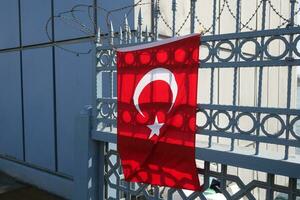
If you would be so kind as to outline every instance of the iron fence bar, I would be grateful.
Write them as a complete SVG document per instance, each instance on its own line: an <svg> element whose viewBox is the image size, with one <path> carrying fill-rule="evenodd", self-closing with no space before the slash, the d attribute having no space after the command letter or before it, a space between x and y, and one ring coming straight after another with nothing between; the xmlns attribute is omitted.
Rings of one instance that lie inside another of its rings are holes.
<svg viewBox="0 0 300 200"><path fill-rule="evenodd" d="M275 174L274 173L281 175L296 178L300 178L299 164L292 161L286 160L275 160L265 155L263 156L257 156L249 154L242 154L238 152L231 152L226 150L227 147L217 149L213 149L206 147L196 147L196 159L202 160L204 161L221 163L224 165L228 165L247 169L256 170L263 172ZM112 143L116 144L117 140L117 135L109 132L97 131L93 131L91 136L93 140ZM282 187L276 186L274 184L274 190L278 191L282 191ZM205 175L211 176L211 173L206 173L204 168ZM265 184L265 188L269 187ZM300 195L300 191L296 195Z"/></svg>
<svg viewBox="0 0 300 200"><path fill-rule="evenodd" d="M190 33L194 33L195 31L195 9L196 5L195 5L197 0L189 0L191 1L190 10L191 15L190 22Z"/></svg>
<svg viewBox="0 0 300 200"><path fill-rule="evenodd" d="M254 113L266 113L270 114L287 115L287 114L294 115L300 115L300 110L298 109L279 108L275 107L258 107L260 108L253 106L236 106L228 105L210 104L198 104L198 108L205 109L212 109L216 110L233 111L243 112ZM103 101L109 101L111 100L105 100L103 99ZM116 101L117 100L113 100L111 101ZM102 100L102 99L100 100L101 102Z"/></svg>
<svg viewBox="0 0 300 200"><path fill-rule="evenodd" d="M295 59L291 61L283 60L272 60L256 61L252 61L250 62L246 61L228 62L223 62L207 63L203 62L199 67L200 68L232 68L236 67L241 68L248 68L260 66L261 68L274 67L280 67L289 65L292 66L296 66L300 65L300 59Z"/></svg>
<svg viewBox="0 0 300 200"><path fill-rule="evenodd" d="M172 36L175 37L176 33L176 0L172 0Z"/></svg>
<svg viewBox="0 0 300 200"><path fill-rule="evenodd" d="M259 70L258 87L258 94L257 99L258 97L257 103L257 107L261 107L262 90L262 86L263 82L262 83L263 77L263 72L264 68L262 67L265 65L259 65ZM262 31L264 31L265 27L266 9L266 5L267 1L265 0L263 0L262 15ZM260 150L259 142L256 142L255 145L255 153L256 155L259 154L259 148ZM264 56L264 51L261 51L260 54L260 60L263 60ZM261 46L264 46L264 36L262 36L261 39ZM260 120L261 114L259 113L257 113L257 118L259 122ZM256 134L258 137L260 134L260 129L257 129Z"/></svg>
<svg viewBox="0 0 300 200"><path fill-rule="evenodd" d="M201 41L204 42L220 41L227 40L241 39L248 38L256 38L272 36L288 35L295 34L299 34L300 30L300 27L289 27L291 28L286 29L288 28L271 29L265 30L266 29L255 31L239 32L238 34L236 33L228 33L212 35L208 35L202 36ZM262 0L265 1L267 0Z"/></svg>
<svg viewBox="0 0 300 200"><path fill-rule="evenodd" d="M150 21L151 19L150 23L151 21L151 26L150 29L151 27L150 31L153 33L155 33L154 29L155 23L154 19L155 15L155 0L151 0L151 14Z"/></svg>
<svg viewBox="0 0 300 200"><path fill-rule="evenodd" d="M288 194L288 200L295 200L296 198L295 190L296 192L297 190L297 179L293 178L289 178L289 184L288 186L290 190Z"/></svg>
<svg viewBox="0 0 300 200"><path fill-rule="evenodd" d="M274 114L281 115L288 115L286 114L295 115L300 115L300 110L298 109L294 109L271 107L258 107L260 108L253 106L239 106L215 104L197 104L197 107L201 109L215 110L226 111L235 111L239 112L256 113ZM108 98L98 98L97 101L97 103L117 103L117 99L116 98L112 99Z"/></svg>
<svg viewBox="0 0 300 200"><path fill-rule="evenodd" d="M209 42L218 41L233 40L237 39L254 38L266 37L271 36L290 35L295 34L299 34L300 32L300 27L291 27L287 28L271 29L265 30L251 31L235 33L229 33L210 35L205 35L201 37L201 42ZM85 37L83 37L90 40L95 38ZM28 46L24 46L24 48L30 47L34 45L30 45ZM105 48L105 46L101 46L103 47L98 47L101 49ZM110 46L106 46L107 49L110 49ZM101 35L101 37L105 37L105 35ZM133 33L136 30L132 30ZM262 0L265 1L267 0ZM1 49L0 52L2 51Z"/></svg>
<svg viewBox="0 0 300 200"><path fill-rule="evenodd" d="M288 68L288 75L287 92L287 108L289 109L291 106L291 96L292 72L292 65L289 65ZM291 19L290 23L288 27L292 27L294 26L294 22L295 0L290 0L291 14L290 19L291 17ZM285 155L284 159L288 159L289 153L289 146L285 146ZM292 58L293 56L293 51L290 47L289 52L289 57ZM286 124L289 124L290 119L290 115L288 114L286 118ZM289 129L287 129L286 132L286 138L288 141L289 137ZM290 43L294 42L293 41L293 34L291 34L289 38Z"/></svg>
<svg viewBox="0 0 300 200"><path fill-rule="evenodd" d="M274 174L272 174L268 173L267 176L267 182L268 186L267 188L266 199L274 199L274 193L273 189L274 181Z"/></svg>
<svg viewBox="0 0 300 200"><path fill-rule="evenodd" d="M154 30L154 34L153 32L154 36L153 39L156 40L158 39L158 23L159 11L160 13L158 2L160 0L154 0L155 2L155 4L154 9L155 7L154 16L154 23L155 25Z"/></svg>
<svg viewBox="0 0 300 200"><path fill-rule="evenodd" d="M227 172L227 165L221 164L221 175L220 180L221 178L220 184L220 188L222 192L222 194L227 198L225 199L230 199L231 196L230 195L227 190L227 186L226 182L227 182L226 178Z"/></svg>
<svg viewBox="0 0 300 200"><path fill-rule="evenodd" d="M208 173L210 170L210 163L208 161L204 161L204 183L203 187L206 188L210 187L209 186L209 178Z"/></svg>
<svg viewBox="0 0 300 200"><path fill-rule="evenodd" d="M263 136L257 136L249 134L244 134L237 132L236 132L229 134L229 132L224 131L212 130L202 129L198 129L197 132L197 134L202 135L212 136L226 138L230 138L228 139L234 138L239 139L256 142L256 141L264 143L276 144L281 145L287 145L295 147L300 147L299 141L295 140L287 140L283 138L278 138ZM111 121L103 119L98 121L110 124L116 125L116 121Z"/></svg>
<svg viewBox="0 0 300 200"><path fill-rule="evenodd" d="M142 40L142 12L140 7L138 15L138 42L140 43Z"/></svg>
<svg viewBox="0 0 300 200"><path fill-rule="evenodd" d="M233 100L232 104L235 106L237 103L237 87L239 87L238 82L237 84L238 74L238 69L235 65L234 70L233 87ZM240 0L237 0L236 17L236 33L239 33L240 29L240 10L241 6L240 4ZM233 137L231 140L231 152L234 148L235 139ZM236 52L235 56L234 61L237 62L239 58L238 54ZM235 45L238 46L239 42L239 41L237 38L235 41ZM233 118L235 118L236 114L235 110L232 114ZM235 132L235 126L232 126L232 133Z"/></svg>
<svg viewBox="0 0 300 200"><path fill-rule="evenodd" d="M278 138L263 136L258 136L251 134L245 134L237 132L232 133L232 132L223 131L213 130L202 129L198 129L197 132L197 134L202 135L213 136L223 138L233 139L232 138L250 141L257 142L272 144L283 145L287 145L300 148L300 145L298 140L287 140L283 138Z"/></svg>
<svg viewBox="0 0 300 200"><path fill-rule="evenodd" d="M241 68L255 68L258 66L262 66L262 68L273 67L280 67L289 65L292 66L299 66L300 64L300 59L296 59L291 62L283 60L274 61L270 60L262 61L253 61L249 62L245 61L233 62L225 62L205 63L201 63L199 66L200 69L208 68L212 69L217 68L232 68L236 67ZM99 72L104 71L116 71L116 66L106 66L104 67L97 67L97 71Z"/></svg>
<svg viewBox="0 0 300 200"><path fill-rule="evenodd" d="M210 87L210 103L213 104L214 88L214 76L215 68L211 68ZM216 30L216 14L217 0L214 0L213 3L213 23L212 21L213 34L215 34ZM213 137L209 136L209 147L211 147L212 138ZM212 117L213 113L214 112L210 111L209 116ZM214 63L214 55L212 55L212 63ZM215 47L215 43L213 40L212 45L212 47ZM210 123L209 128L210 129L212 129L212 125Z"/></svg>

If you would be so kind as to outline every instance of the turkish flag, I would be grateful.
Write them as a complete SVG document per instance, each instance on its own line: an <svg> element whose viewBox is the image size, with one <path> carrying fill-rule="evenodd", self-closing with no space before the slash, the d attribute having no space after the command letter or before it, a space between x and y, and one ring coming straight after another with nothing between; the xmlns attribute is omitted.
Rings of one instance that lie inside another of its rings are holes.
<svg viewBox="0 0 300 200"><path fill-rule="evenodd" d="M120 157L124 175L126 181L148 183L150 184L197 191L201 189L198 176L195 160L195 146L197 90L198 65L200 38L200 34L193 34L187 36L174 38L137 46L117 49L117 82L118 102L117 133L117 146Z"/></svg>

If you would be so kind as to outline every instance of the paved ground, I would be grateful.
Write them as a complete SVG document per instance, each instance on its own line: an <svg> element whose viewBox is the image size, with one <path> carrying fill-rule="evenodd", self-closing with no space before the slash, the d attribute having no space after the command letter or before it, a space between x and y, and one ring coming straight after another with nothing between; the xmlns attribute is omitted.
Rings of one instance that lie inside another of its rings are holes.
<svg viewBox="0 0 300 200"><path fill-rule="evenodd" d="M63 199L36 188L25 184L23 184L10 177L5 175L0 172L0 200L63 200Z"/></svg>

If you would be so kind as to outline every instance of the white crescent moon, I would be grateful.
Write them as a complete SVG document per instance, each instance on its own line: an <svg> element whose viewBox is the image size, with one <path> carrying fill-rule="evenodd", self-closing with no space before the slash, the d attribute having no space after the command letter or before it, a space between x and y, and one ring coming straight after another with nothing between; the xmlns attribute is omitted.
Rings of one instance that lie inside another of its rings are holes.
<svg viewBox="0 0 300 200"><path fill-rule="evenodd" d="M177 95L178 91L178 87L174 74L169 70L165 68L155 68L146 73L138 83L134 92L133 98L134 104L139 113L143 116L144 116L139 106L138 100L140 95L143 90L149 83L159 80L166 82L170 87L172 92L172 103L170 107L168 113L171 110L175 102Z"/></svg>

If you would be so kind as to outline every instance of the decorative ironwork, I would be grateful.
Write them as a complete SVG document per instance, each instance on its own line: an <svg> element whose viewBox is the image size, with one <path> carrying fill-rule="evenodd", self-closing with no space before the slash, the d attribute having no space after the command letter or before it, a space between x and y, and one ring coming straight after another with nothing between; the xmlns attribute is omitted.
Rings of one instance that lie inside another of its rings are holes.
<svg viewBox="0 0 300 200"><path fill-rule="evenodd" d="M210 91L208 104L199 104L197 114L197 136L202 137L207 136L207 141L197 140L197 146L200 150L196 152L197 164L199 168L199 174L206 190L212 188L228 199L272 199L281 194L289 199L300 199L300 191L297 187L297 180L300 176L295 169L300 166L300 158L290 154L291 148L300 148L300 136L296 131L296 126L300 121L300 110L291 108L291 91L294 66L300 65L300 53L297 47L300 39L300 28L295 25L293 20L298 11L295 12L295 1L290 1L291 11L291 16L287 17L280 14L270 0L261 0L249 19L241 23L240 0L236 0L236 13L231 9L227 0L220 4L219 13L216 13L217 1L213 0L213 22L209 28L204 29L211 34L202 36L201 49L206 49L207 55L201 59L199 70L210 70ZM115 47L120 47L148 42L158 38L158 22L159 18L172 32L173 36L177 35L191 17L191 32L195 32L195 20L201 26L202 24L195 10L197 0L191 0L191 8L183 24L176 30L176 1L172 0L172 25L169 24L162 14L158 3L154 4L153 22L152 33L148 32L147 28L142 31L142 11L140 10L138 16L138 26L136 31L129 28L126 18L124 28L121 27L119 32L114 32L112 23L109 36L102 36L98 41L109 40L107 44L103 42L97 45L97 67L98 91L106 89L108 94L104 96L100 94L97 97L97 130L93 130L93 139L106 144L105 161L105 169L106 199L208 199L208 192L191 192L169 188L159 187L143 184L129 183L124 180L115 144L116 118L117 97L113 94L116 86L113 78L116 70ZM287 103L285 108L274 108L262 106L264 70L273 67L285 67L287 71L287 88L286 93ZM248 68L257 69L257 97L255 106L240 106L237 100L238 71L242 68ZM214 98L215 70L223 68L233 68L232 105L224 105L216 104ZM236 22L236 33L216 35L216 24L223 12L225 5ZM288 23L292 25L284 28L265 30L265 16L268 3L272 10L284 20L284 24ZM237 167L252 170L251 173L256 173L257 179L246 181L235 173L229 173ZM244 28L256 30L248 25L259 12L262 11L262 26L260 31L240 32ZM262 149L261 145L274 145L283 146L281 154L276 156L268 157L261 155L269 151ZM277 173L288 178L288 185L279 185L276 181ZM226 149L215 146L214 140L224 138L228 140L225 145ZM198 153L203 151L214 152L215 156L206 160ZM282 51L274 53L271 47L275 42L280 43ZM247 142L247 147L253 147L245 151L240 151L239 141ZM229 162L224 162L225 158L218 158L217 153L237 159ZM278 168L270 166L270 171L266 165L270 163L287 168L276 171ZM270 122L277 125L275 129L270 130L268 126ZM261 188L261 195L252 191ZM261 165L253 166L250 162L257 163L261 161ZM244 50L252 44L251 52ZM243 121L248 121L247 126L244 126Z"/></svg>
<svg viewBox="0 0 300 200"><path fill-rule="evenodd" d="M204 182L204 190L205 190L212 186L212 180L218 180L217 183L220 183L216 190L221 192L227 199L236 200L246 197L249 199L256 199L251 192L256 188L260 188L271 191L265 194L265 199L274 199L274 193L282 193L289 197L289 199L296 199L296 197L300 197L300 190L296 187L297 182L296 179L290 178L288 186L278 185L274 183L274 175L270 174L263 174L265 180L251 180L249 183L245 184L241 178L234 175L228 174L227 169L231 166L223 165L217 166L217 164L208 162L204 162L203 165L204 170L199 170L199 174ZM131 183L125 182L117 151L111 148L107 152L105 158L106 165L108 166L105 172L105 180L109 187L107 193L108 194L107 199L145 199L149 200L154 199L166 199L170 200L183 199L200 199L206 200L205 192L195 192L184 190L180 190L164 187L152 186L147 184ZM228 191L228 187L233 186L234 185L238 187L237 191Z"/></svg>

